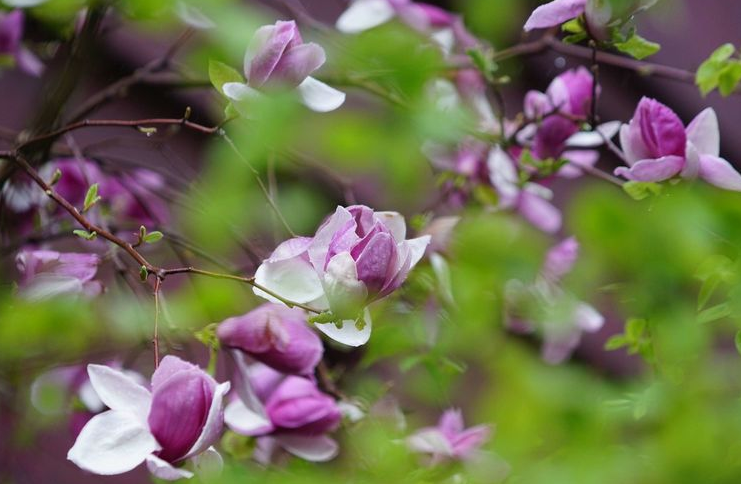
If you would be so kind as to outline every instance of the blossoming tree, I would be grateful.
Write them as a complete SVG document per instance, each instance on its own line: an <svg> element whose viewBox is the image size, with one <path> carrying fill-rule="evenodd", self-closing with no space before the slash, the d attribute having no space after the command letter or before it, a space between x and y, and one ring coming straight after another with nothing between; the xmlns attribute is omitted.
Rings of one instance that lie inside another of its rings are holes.
<svg viewBox="0 0 741 484"><path fill-rule="evenodd" d="M637 34L643 20L684 2L632 0L474 1L458 7L407 0L353 0L336 5L288 0L265 6L237 1L3 0L0 26L5 127L0 128L0 231L4 269L0 307L0 482L138 482L188 480L208 482L569 482L737 482L741 475L738 358L741 352L740 173L721 148L723 117L707 106L690 120L682 106L646 89L624 111L613 106L624 73L687 83L698 104L716 88L724 103L740 92L741 63L732 44L722 45L692 72L648 59L661 45ZM520 69L527 57L557 53L536 84ZM106 66L102 58L117 48L136 60L129 68ZM515 27L511 33L492 19L492 10Z"/></svg>

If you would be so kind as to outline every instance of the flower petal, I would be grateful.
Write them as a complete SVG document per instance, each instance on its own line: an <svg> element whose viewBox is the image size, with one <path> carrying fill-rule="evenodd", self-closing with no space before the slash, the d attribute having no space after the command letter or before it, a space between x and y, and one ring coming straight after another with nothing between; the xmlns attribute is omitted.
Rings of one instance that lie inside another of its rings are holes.
<svg viewBox="0 0 741 484"><path fill-rule="evenodd" d="M269 419L247 407L240 399L236 399L227 405L224 414L224 420L228 427L237 433L248 436L255 436L264 435L270 433L274 428Z"/></svg>
<svg viewBox="0 0 741 484"><path fill-rule="evenodd" d="M286 299L300 303L308 303L322 296L324 291L319 277L312 265L302 257L298 256L293 258L275 261L265 261L259 266L255 274L255 282ZM257 288L253 288L255 294L275 303L283 303L274 297Z"/></svg>
<svg viewBox="0 0 741 484"><path fill-rule="evenodd" d="M175 467L166 461L153 455L151 455L146 458L147 468L154 476L160 479L171 481L182 479L188 479L193 477L193 473L185 469Z"/></svg>
<svg viewBox="0 0 741 484"><path fill-rule="evenodd" d="M418 431L406 439L407 446L413 451L417 452L443 456L452 456L453 450L449 441L441 431L436 428L427 428Z"/></svg>
<svg viewBox="0 0 741 484"><path fill-rule="evenodd" d="M727 190L741 191L741 175L729 162L722 158L710 155L701 155L700 159L699 176L704 180L714 185Z"/></svg>
<svg viewBox="0 0 741 484"><path fill-rule="evenodd" d="M338 108L345 102L346 94L314 78L309 76L302 83L298 85L297 89L304 105L316 112L327 112L332 111Z"/></svg>
<svg viewBox="0 0 741 484"><path fill-rule="evenodd" d="M222 90L225 96L230 99L236 101L243 101L248 99L252 99L260 95L260 93L246 84L237 82L229 82L222 85Z"/></svg>
<svg viewBox="0 0 741 484"><path fill-rule="evenodd" d="M578 328L584 331L591 332L595 332L599 330L603 327L605 319L595 308L588 304L581 302L576 305L574 316L574 321Z"/></svg>
<svg viewBox="0 0 741 484"><path fill-rule="evenodd" d="M214 447L210 447L200 454L193 457L193 461L196 473L204 482L211 482L221 474L224 464L223 459L218 451Z"/></svg>
<svg viewBox="0 0 741 484"><path fill-rule="evenodd" d="M326 55L324 49L316 43L308 43L299 45L295 47L287 49L276 66L271 77L271 82L275 81L282 82L290 86L297 86L302 82L313 72L323 65L326 60Z"/></svg>
<svg viewBox="0 0 741 484"><path fill-rule="evenodd" d="M244 63L245 75L251 87L258 88L268 81L292 40L299 35L295 21L279 21L272 25L263 26L256 31L246 51Z"/></svg>
<svg viewBox="0 0 741 484"><path fill-rule="evenodd" d="M588 169L594 166L599 159L600 153L595 150L569 150L563 152L562 157L569 162L558 170L557 174L559 177L571 179L580 177L584 174L584 170L582 168Z"/></svg>
<svg viewBox="0 0 741 484"><path fill-rule="evenodd" d="M146 421L152 399L150 392L123 372L102 365L90 364L88 370L90 382L103 403L108 407L113 410L131 413L134 417L139 418L142 423Z"/></svg>
<svg viewBox="0 0 741 484"><path fill-rule="evenodd" d="M555 0L540 6L534 10L526 22L523 28L527 31L556 26L566 21L577 17L585 11L586 0Z"/></svg>
<svg viewBox="0 0 741 484"><path fill-rule="evenodd" d="M280 446L289 452L305 460L313 462L324 462L332 459L339 453L339 446L334 440L326 436L307 436L282 434L275 437Z"/></svg>
<svg viewBox="0 0 741 484"><path fill-rule="evenodd" d="M560 211L547 200L537 195L526 190L523 190L520 196L518 210L524 218L537 228L547 233L556 233L561 227L562 219Z"/></svg>
<svg viewBox="0 0 741 484"><path fill-rule="evenodd" d="M380 25L392 19L395 15L395 11L392 5L386 0L356 0L341 14L336 23L336 28L340 31L346 33L358 33Z"/></svg>
<svg viewBox="0 0 741 484"><path fill-rule="evenodd" d="M638 161L631 168L623 167L619 167L613 171L615 175L622 176L629 180L648 182L657 182L669 179L680 173L685 163L685 159L678 156L667 156L657 159L646 159Z"/></svg>
<svg viewBox="0 0 741 484"><path fill-rule="evenodd" d="M214 391L213 398L207 416L206 421L198 438L191 448L183 458L184 459L197 455L205 451L218 440L223 428L224 416L223 400L230 388L230 382L223 382L218 385Z"/></svg>
<svg viewBox="0 0 741 484"><path fill-rule="evenodd" d="M400 213L393 211L376 211L374 215L376 220L380 221L389 231L397 242L403 241L406 237L406 225L404 217Z"/></svg>
<svg viewBox="0 0 741 484"><path fill-rule="evenodd" d="M333 313L341 318L353 318L359 311L368 294L365 284L358 279L356 264L349 252L343 252L336 255L330 260L322 281L323 287Z"/></svg>
<svg viewBox="0 0 741 484"><path fill-rule="evenodd" d="M344 320L341 328L339 328L333 323L329 323L315 324L316 328L333 340L342 344L353 347L357 347L367 343L371 335L372 323L370 313L366 307L364 314L364 324L362 328L358 329L354 320Z"/></svg>
<svg viewBox="0 0 741 484"><path fill-rule="evenodd" d="M693 119L686 129L687 138L698 150L700 154L705 154L713 156L719 156L720 146L720 137L718 121L715 111L711 108L706 108Z"/></svg>
<svg viewBox="0 0 741 484"><path fill-rule="evenodd" d="M567 146L571 147L586 148L597 147L605 144L605 139L610 140L617 134L621 127L620 121L611 121L598 126L596 131L583 131L575 134L568 138L566 142Z"/></svg>
<svg viewBox="0 0 741 484"><path fill-rule="evenodd" d="M105 475L119 474L132 470L144 461L151 454L160 448L154 437L142 423L128 412L110 410L94 417L85 425L77 438L75 443L68 453L67 458L80 468L96 474Z"/></svg>

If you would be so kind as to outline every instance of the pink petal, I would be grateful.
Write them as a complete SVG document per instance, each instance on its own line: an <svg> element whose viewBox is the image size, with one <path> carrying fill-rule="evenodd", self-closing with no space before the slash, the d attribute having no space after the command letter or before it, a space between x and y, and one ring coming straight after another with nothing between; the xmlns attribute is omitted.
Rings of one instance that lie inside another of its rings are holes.
<svg viewBox="0 0 741 484"><path fill-rule="evenodd" d="M548 201L537 195L524 190L521 193L519 201L518 209L522 216L537 228L547 233L556 233L561 227L562 220L560 211Z"/></svg>
<svg viewBox="0 0 741 484"><path fill-rule="evenodd" d="M275 67L271 76L271 81L280 82L292 87L298 86L313 72L323 65L326 60L326 55L324 49L316 43L307 43L286 50Z"/></svg>
<svg viewBox="0 0 741 484"><path fill-rule="evenodd" d="M724 189L735 191L741 191L741 175L729 162L722 158L709 155L700 155L700 161L699 176L707 182Z"/></svg>
<svg viewBox="0 0 741 484"><path fill-rule="evenodd" d="M245 58L245 74L251 87L258 88L267 82L275 69L289 44L298 33L298 29L294 21L279 21L274 25L261 27L255 34L248 48Z"/></svg>
<svg viewBox="0 0 741 484"><path fill-rule="evenodd" d="M529 31L535 29L547 28L559 25L566 21L577 17L583 13L586 5L586 0L554 0L549 3L540 6L533 11L524 26L524 30Z"/></svg>
<svg viewBox="0 0 741 484"><path fill-rule="evenodd" d="M275 436L275 438L279 445L289 452L305 460L312 462L323 462L328 461L336 457L339 452L339 447L334 440L326 436L305 436L285 434Z"/></svg>
<svg viewBox="0 0 741 484"><path fill-rule="evenodd" d="M578 257L579 251L579 244L575 237L569 237L550 249L547 254L541 273L545 278L551 282L557 282L571 271Z"/></svg>
<svg viewBox="0 0 741 484"><path fill-rule="evenodd" d="M685 158L677 156L668 156L658 159L646 159L638 161L631 168L621 167L614 170L615 175L622 176L629 180L648 182L657 182L669 179L680 173L685 163Z"/></svg>
<svg viewBox="0 0 741 484"><path fill-rule="evenodd" d="M706 108L694 118L688 126L686 130L687 139L698 149L699 153L719 157L720 145L720 137L718 121L715 111L711 108Z"/></svg>

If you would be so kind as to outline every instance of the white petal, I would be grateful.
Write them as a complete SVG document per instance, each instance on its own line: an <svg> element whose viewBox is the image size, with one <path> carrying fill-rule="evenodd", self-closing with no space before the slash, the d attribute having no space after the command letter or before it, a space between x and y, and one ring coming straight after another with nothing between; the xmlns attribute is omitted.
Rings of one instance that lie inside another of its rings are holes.
<svg viewBox="0 0 741 484"><path fill-rule="evenodd" d="M324 291L319 277L315 270L310 263L299 256L289 259L263 262L258 268L255 274L255 282L283 297L292 301L304 304L313 301L321 296ZM280 303L280 301L259 289L255 288L253 293L272 302Z"/></svg>
<svg viewBox="0 0 741 484"><path fill-rule="evenodd" d="M369 29L387 22L395 16L395 10L387 0L356 0L341 14L336 23L336 28L342 32L349 33L357 33Z"/></svg>
<svg viewBox="0 0 741 484"><path fill-rule="evenodd" d="M595 147L605 144L605 139L611 139L617 134L622 124L618 121L612 121L598 126L596 131L580 132L573 135L566 141L567 146L572 147L580 147L584 148Z"/></svg>
<svg viewBox="0 0 741 484"><path fill-rule="evenodd" d="M146 427L129 413L112 410L95 416L84 426L75 443L68 453L67 458L81 468L95 474L106 475L120 474L132 470L144 461L151 454L160 448L155 438Z"/></svg>
<svg viewBox="0 0 741 484"><path fill-rule="evenodd" d="M367 307L364 313L364 328L358 329L354 320L347 320L343 321L342 328L338 328L334 323L329 323L315 324L316 328L333 340L342 344L353 347L357 347L367 343L371 335L372 321Z"/></svg>
<svg viewBox="0 0 741 484"><path fill-rule="evenodd" d="M235 101L241 101L258 97L260 93L246 84L237 82L229 82L222 85L222 90L225 96Z"/></svg>
<svg viewBox="0 0 741 484"><path fill-rule="evenodd" d="M271 431L273 427L269 419L262 415L248 408L240 399L236 399L227 405L224 415L224 420L228 427L239 434L251 436L256 435L260 435Z"/></svg>
<svg viewBox="0 0 741 484"><path fill-rule="evenodd" d="M345 102L346 94L312 77L307 77L297 88L303 103L310 109L317 112L327 112L332 111L338 108Z"/></svg>
<svg viewBox="0 0 741 484"><path fill-rule="evenodd" d="M337 443L332 439L326 436L281 435L276 437L277 442L287 451L305 460L315 462L322 462L330 460L338 454L339 449Z"/></svg>
<svg viewBox="0 0 741 484"><path fill-rule="evenodd" d="M122 372L103 365L89 364L88 371L90 381L95 391L106 406L113 410L129 412L141 421L145 423L149 413L152 398L149 391L137 383L130 377Z"/></svg>
<svg viewBox="0 0 741 484"><path fill-rule="evenodd" d="M685 153L685 163L683 168L680 173L680 177L687 179L695 179L699 175L700 165L700 154L696 146L687 138Z"/></svg>
<svg viewBox="0 0 741 484"><path fill-rule="evenodd" d="M576 307L574 316L577 326L581 329L588 332L595 332L601 329L604 324L605 319L595 308L588 304L581 302Z"/></svg>
<svg viewBox="0 0 741 484"><path fill-rule="evenodd" d="M443 434L439 430L432 428L420 430L406 439L407 446L412 450L416 452L427 453L437 455L452 455L452 448L450 444Z"/></svg>
<svg viewBox="0 0 741 484"><path fill-rule="evenodd" d="M406 226L404 217L397 212L391 211L376 211L374 215L376 219L383 223L389 230L397 243L403 241L406 237Z"/></svg>
<svg viewBox="0 0 741 484"><path fill-rule="evenodd" d="M519 192L517 172L514 164L509 155L504 152L498 145L490 152L487 163L490 173L490 179L492 184L497 191L500 197L506 200L516 197Z"/></svg>
<svg viewBox="0 0 741 484"><path fill-rule="evenodd" d="M444 28L436 31L431 34L430 37L433 41L439 45L444 55L448 55L451 53L455 45L455 36L454 32L452 28Z"/></svg>
<svg viewBox="0 0 741 484"><path fill-rule="evenodd" d="M100 398L89 380L86 380L80 387L78 391L78 396L89 412L98 413L105 410L106 406Z"/></svg>
<svg viewBox="0 0 741 484"><path fill-rule="evenodd" d="M160 479L171 481L174 481L180 479L187 479L193 477L193 473L185 469L174 467L169 463L153 455L149 455L146 460L148 470L155 476Z"/></svg>
<svg viewBox="0 0 741 484"><path fill-rule="evenodd" d="M322 280L323 287L333 313L341 318L352 318L359 313L361 307L367 296L367 289L364 283L358 279L357 268L354 260L349 252L341 252L333 257L329 262Z"/></svg>
<svg viewBox="0 0 741 484"><path fill-rule="evenodd" d="M366 414L359 404L346 400L342 400L337 403L337 406L344 418L348 420L353 423L357 422L363 419Z"/></svg>
<svg viewBox="0 0 741 484"><path fill-rule="evenodd" d="M720 141L719 126L717 116L715 112L712 108L706 108L691 121L686 130L687 139L696 147L700 154L708 154L714 156L719 156L720 148Z"/></svg>
<svg viewBox="0 0 741 484"><path fill-rule="evenodd" d="M214 391L214 394L206 421L199 437L192 447L182 459L186 459L195 455L199 454L209 448L218 438L223 428L223 401L224 397L230 388L230 382L224 382L217 385Z"/></svg>
<svg viewBox="0 0 741 484"><path fill-rule="evenodd" d="M410 256L410 269L412 268L420 261L424 254L428 245L430 244L431 239L431 235L426 235L416 238L407 240L402 243L407 246Z"/></svg>

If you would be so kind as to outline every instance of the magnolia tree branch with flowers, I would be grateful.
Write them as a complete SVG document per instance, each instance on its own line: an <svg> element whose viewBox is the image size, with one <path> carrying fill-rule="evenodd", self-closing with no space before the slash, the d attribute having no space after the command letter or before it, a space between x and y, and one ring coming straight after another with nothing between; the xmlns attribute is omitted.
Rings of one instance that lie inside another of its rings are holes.
<svg viewBox="0 0 741 484"><path fill-rule="evenodd" d="M739 482L738 349L741 353L739 244L741 173L721 155L719 115L709 106L687 123L668 99L644 92L625 120L603 106L617 95L607 67L697 85L697 98L717 89L724 97L738 92L741 64L731 43L719 47L695 72L643 59L658 53L660 45L637 34L642 20L673 1L556 0L525 10L522 2L501 4L522 41L508 45L471 14L501 7L474 1L460 12L443 5L406 0L352 0L337 8L290 1L272 11L242 1L78 2L5 0L0 18L0 45L7 106L14 86L37 78L33 109L2 115L10 127L0 129L0 221L5 273L0 298L0 480L10 482L100 482L120 473L124 482L191 479L207 482L326 482L327 478L356 482ZM89 86L102 45L124 44L126 36L165 50L98 89ZM543 86L530 85L517 63L550 50L578 61L570 69L561 56ZM142 103L136 89L156 89L160 98ZM27 464L34 452L46 453L44 465Z"/></svg>

